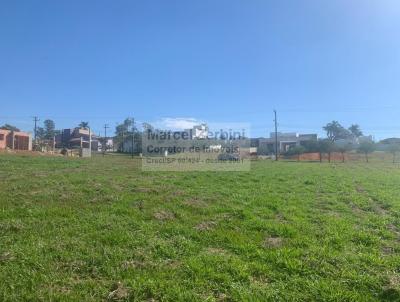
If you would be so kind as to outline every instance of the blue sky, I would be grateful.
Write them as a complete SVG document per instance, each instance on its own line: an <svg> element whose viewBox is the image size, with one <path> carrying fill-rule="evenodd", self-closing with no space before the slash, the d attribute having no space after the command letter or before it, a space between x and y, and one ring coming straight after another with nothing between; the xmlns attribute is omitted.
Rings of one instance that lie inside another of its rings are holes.
<svg viewBox="0 0 400 302"><path fill-rule="evenodd" d="M0 5L0 124L8 122L27 130L32 130L32 116L36 115L43 119L52 118L58 128L73 127L82 120L88 121L98 133L105 122L113 128L117 122L134 115L138 122L179 125L190 121L250 123L253 136L266 136L273 128L273 108L278 110L280 131L323 133L320 127L332 120L339 120L344 126L358 122L367 134L372 134L377 138L400 135L399 115L400 111L400 2L396 0L315 0L237 1L233 0L171 1L25 1L3 0Z"/></svg>

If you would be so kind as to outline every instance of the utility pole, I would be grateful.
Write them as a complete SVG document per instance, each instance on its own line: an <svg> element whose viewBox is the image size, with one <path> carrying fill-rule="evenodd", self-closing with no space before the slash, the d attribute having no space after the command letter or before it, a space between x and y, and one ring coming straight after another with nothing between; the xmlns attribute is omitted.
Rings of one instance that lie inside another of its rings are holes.
<svg viewBox="0 0 400 302"><path fill-rule="evenodd" d="M92 154L92 140L91 136L92 136L91 132L91 128L89 126L89 148L90 158Z"/></svg>
<svg viewBox="0 0 400 302"><path fill-rule="evenodd" d="M36 144L37 138L37 122L38 122L41 120L36 116L33 117L34 121L34 138Z"/></svg>
<svg viewBox="0 0 400 302"><path fill-rule="evenodd" d="M104 156L106 151L107 145L107 129L109 128L108 124L105 124L104 127L104 143L103 152L103 156Z"/></svg>
<svg viewBox="0 0 400 302"><path fill-rule="evenodd" d="M124 129L122 129L122 139L121 148L123 150L121 150L123 154L125 150L124 149L124 138L125 140L124 135Z"/></svg>
<svg viewBox="0 0 400 302"><path fill-rule="evenodd" d="M279 158L278 151L278 136L277 119L277 112L278 111L274 110L274 115L275 131L275 160L278 161L278 156Z"/></svg>
<svg viewBox="0 0 400 302"><path fill-rule="evenodd" d="M132 142L131 156L133 159L134 155L134 118L132 118L132 126L131 124L132 130L132 135L131 144Z"/></svg>

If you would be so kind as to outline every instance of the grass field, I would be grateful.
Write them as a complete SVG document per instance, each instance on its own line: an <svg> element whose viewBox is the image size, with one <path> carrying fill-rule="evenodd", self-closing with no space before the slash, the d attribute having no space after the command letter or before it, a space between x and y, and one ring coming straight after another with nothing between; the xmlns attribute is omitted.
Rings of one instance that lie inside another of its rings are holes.
<svg viewBox="0 0 400 302"><path fill-rule="evenodd" d="M345 164L278 162L253 162L251 172L141 172L139 162L123 156L87 159L73 159L0 155L0 301L234 301L400 301L400 169L398 165L371 163Z"/></svg>

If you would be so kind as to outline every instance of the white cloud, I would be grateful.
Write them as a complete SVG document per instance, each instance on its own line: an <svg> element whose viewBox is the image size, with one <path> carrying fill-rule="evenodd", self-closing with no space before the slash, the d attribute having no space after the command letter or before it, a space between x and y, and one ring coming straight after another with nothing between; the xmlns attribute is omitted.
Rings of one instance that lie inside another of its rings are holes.
<svg viewBox="0 0 400 302"><path fill-rule="evenodd" d="M191 128L196 125L198 125L202 123L203 122L194 118L162 118L161 120L153 124L157 128L172 130L183 130Z"/></svg>

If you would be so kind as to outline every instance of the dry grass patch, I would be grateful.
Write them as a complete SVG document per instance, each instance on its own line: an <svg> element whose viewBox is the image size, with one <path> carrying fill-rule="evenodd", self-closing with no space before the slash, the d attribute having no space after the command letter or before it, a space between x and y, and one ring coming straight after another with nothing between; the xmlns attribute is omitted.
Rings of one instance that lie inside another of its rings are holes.
<svg viewBox="0 0 400 302"><path fill-rule="evenodd" d="M262 276L251 276L250 278L250 282L255 286L260 287L264 287L268 285L269 284L269 280L266 277Z"/></svg>
<svg viewBox="0 0 400 302"><path fill-rule="evenodd" d="M225 255L225 256L229 254L225 249L219 248L209 247L205 249L205 252L209 254L218 255Z"/></svg>
<svg viewBox="0 0 400 302"><path fill-rule="evenodd" d="M264 241L264 247L271 248L278 248L282 246L283 244L284 243L282 238L280 237L267 237Z"/></svg>
<svg viewBox="0 0 400 302"><path fill-rule="evenodd" d="M365 193L366 191L362 186L358 184L357 186L356 184L356 191L359 193Z"/></svg>
<svg viewBox="0 0 400 302"><path fill-rule="evenodd" d="M396 288L396 289L400 288L400 275L398 274L394 274L389 277L389 286L392 288Z"/></svg>
<svg viewBox="0 0 400 302"><path fill-rule="evenodd" d="M158 191L156 190L151 188L147 188L141 187L143 188L134 188L134 191L140 193L155 193Z"/></svg>
<svg viewBox="0 0 400 302"><path fill-rule="evenodd" d="M206 221L201 223L196 226L195 227L196 230L201 231L209 231L214 229L217 224L216 222L212 221Z"/></svg>
<svg viewBox="0 0 400 302"><path fill-rule="evenodd" d="M385 246L383 247L382 247L381 251L384 256L388 256L393 254L394 252L394 248L389 246Z"/></svg>
<svg viewBox="0 0 400 302"><path fill-rule="evenodd" d="M154 218L161 221L165 221L172 220L176 218L174 213L166 211L160 211L153 214Z"/></svg>
<svg viewBox="0 0 400 302"><path fill-rule="evenodd" d="M207 207L207 203L203 200L195 197L196 198L190 198L184 201L184 205L185 204L190 206L203 208Z"/></svg>
<svg viewBox="0 0 400 302"><path fill-rule="evenodd" d="M5 252L1 254L0 255L0 263L13 260L14 258L15 260L15 258L11 252Z"/></svg>
<svg viewBox="0 0 400 302"><path fill-rule="evenodd" d="M399 241L400 237L400 232L398 228L399 227L397 227L393 224L389 224L387 227L389 231L393 233L397 238Z"/></svg>
<svg viewBox="0 0 400 302"><path fill-rule="evenodd" d="M117 282L119 283L114 284L112 288L107 297L108 301L125 301L129 298L130 292L129 288L123 286L121 282Z"/></svg>

